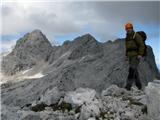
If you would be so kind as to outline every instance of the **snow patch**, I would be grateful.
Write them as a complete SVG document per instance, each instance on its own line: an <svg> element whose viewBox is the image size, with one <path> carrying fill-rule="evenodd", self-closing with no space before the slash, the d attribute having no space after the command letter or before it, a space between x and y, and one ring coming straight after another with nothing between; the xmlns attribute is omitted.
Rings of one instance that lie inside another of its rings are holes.
<svg viewBox="0 0 160 120"><path fill-rule="evenodd" d="M31 70L32 70L32 68L27 70L25 70L21 73L24 74L30 71Z"/></svg>
<svg viewBox="0 0 160 120"><path fill-rule="evenodd" d="M13 76L4 76L0 71L0 85L3 84L7 83L8 82L13 82L11 83L22 81L26 79L34 79L41 78L45 76L46 75L42 74L42 72L37 73L32 75L27 75L26 73L30 71L31 69L27 70L26 70L20 73Z"/></svg>
<svg viewBox="0 0 160 120"><path fill-rule="evenodd" d="M35 74L31 76L26 76L23 78L30 79L41 78L45 76L45 74L44 76L41 72L36 74Z"/></svg>

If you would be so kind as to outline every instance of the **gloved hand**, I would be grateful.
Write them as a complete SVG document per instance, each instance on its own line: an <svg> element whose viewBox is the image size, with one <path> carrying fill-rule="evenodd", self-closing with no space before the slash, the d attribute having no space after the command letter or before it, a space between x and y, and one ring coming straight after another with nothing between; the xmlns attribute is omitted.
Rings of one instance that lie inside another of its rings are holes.
<svg viewBox="0 0 160 120"><path fill-rule="evenodd" d="M138 55L137 57L140 61L143 57L141 55Z"/></svg>
<svg viewBox="0 0 160 120"><path fill-rule="evenodd" d="M140 60L143 60L143 56L139 55L136 57Z"/></svg>

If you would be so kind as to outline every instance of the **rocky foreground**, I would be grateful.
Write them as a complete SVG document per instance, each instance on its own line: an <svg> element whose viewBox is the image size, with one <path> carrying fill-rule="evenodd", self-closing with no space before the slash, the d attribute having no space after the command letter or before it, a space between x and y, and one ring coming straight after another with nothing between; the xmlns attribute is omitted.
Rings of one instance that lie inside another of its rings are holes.
<svg viewBox="0 0 160 120"><path fill-rule="evenodd" d="M20 107L9 107L2 105L2 120L159 120L160 118L160 81L154 81L147 86L144 92L140 91L133 87L131 91L126 91L125 89L117 87L116 85L113 85L99 93L97 93L94 89L86 88L79 88L74 91L69 91L65 93L59 91L56 87L52 89L48 89L38 100Z"/></svg>

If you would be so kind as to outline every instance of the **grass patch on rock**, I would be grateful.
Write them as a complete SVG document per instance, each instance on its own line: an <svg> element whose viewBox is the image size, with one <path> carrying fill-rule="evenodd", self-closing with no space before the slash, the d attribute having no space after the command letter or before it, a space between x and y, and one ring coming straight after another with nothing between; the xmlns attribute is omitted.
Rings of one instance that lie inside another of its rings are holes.
<svg viewBox="0 0 160 120"><path fill-rule="evenodd" d="M45 107L49 106L44 103L40 103L36 105L32 107L31 106L31 110L35 112L39 112L45 110Z"/></svg>

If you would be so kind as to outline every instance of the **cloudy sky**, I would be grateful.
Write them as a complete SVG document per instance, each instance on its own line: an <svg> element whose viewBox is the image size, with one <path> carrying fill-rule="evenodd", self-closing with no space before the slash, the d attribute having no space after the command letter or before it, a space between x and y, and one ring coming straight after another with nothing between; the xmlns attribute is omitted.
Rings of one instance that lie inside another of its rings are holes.
<svg viewBox="0 0 160 120"><path fill-rule="evenodd" d="M124 38L125 36L124 24L128 22L133 22L135 31L143 30L147 33L148 37L147 44L152 46L156 57L156 61L160 66L160 11L160 1L156 1L152 2L151 1L145 2L147 1L141 2L132 2L122 1L124 2L112 1L93 1L65 2L66 1L60 2L55 2L47 1L43 2L43 0L34 1L28 0L3 0L1 7L1 30L0 34L1 38L1 48L0 52L4 52L12 49L18 39L28 32L30 32L36 29L40 29L47 37L53 45L60 45L66 40L72 40L76 37L88 33L92 34L98 41L104 42L108 40L114 40L118 38Z"/></svg>

